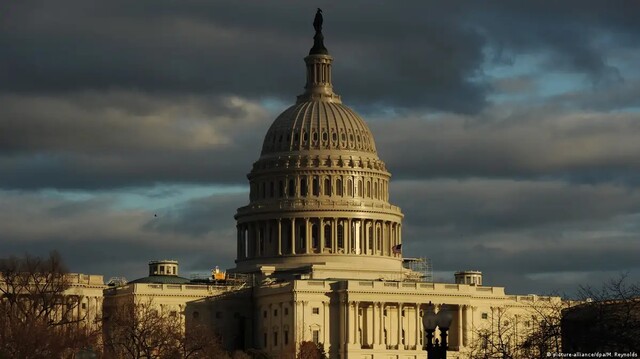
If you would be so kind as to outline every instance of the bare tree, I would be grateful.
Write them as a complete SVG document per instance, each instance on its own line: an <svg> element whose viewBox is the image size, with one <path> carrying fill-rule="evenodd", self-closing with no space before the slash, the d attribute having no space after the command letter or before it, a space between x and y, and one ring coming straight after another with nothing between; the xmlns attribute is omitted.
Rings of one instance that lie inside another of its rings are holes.
<svg viewBox="0 0 640 359"><path fill-rule="evenodd" d="M315 343L311 341L304 341L300 343L300 344L297 356L297 359L326 359L327 356L324 350L324 346L320 343Z"/></svg>
<svg viewBox="0 0 640 359"><path fill-rule="evenodd" d="M606 282L600 287L584 286L580 287L580 294L583 304L565 311L563 318L563 350L567 352L611 351L626 352L636 351L640 346L640 283L629 283L628 274L623 274Z"/></svg>
<svg viewBox="0 0 640 359"><path fill-rule="evenodd" d="M19 358L48 358L68 356L84 348L94 347L98 344L99 330L95 325L87 326L86 318L78 310L80 298L67 292L71 285L66 268L57 252L52 252L46 259L27 255L21 258L15 257L0 259L0 357Z"/></svg>
<svg viewBox="0 0 640 359"><path fill-rule="evenodd" d="M562 352L561 343L561 325L562 311L571 305L571 302L555 300L551 297L541 297L531 301L526 307L517 310L506 308L495 308L488 324L475 330L475 334L478 339L470 346L469 359L488 359L493 358L516 359L525 358L529 359L538 358L547 358L547 353L557 353Z"/></svg>
<svg viewBox="0 0 640 359"><path fill-rule="evenodd" d="M226 359L230 356L223 349L218 336L201 323L193 323L185 326L184 320L181 313L158 310L151 300L146 302L135 303L132 298L105 309L105 344L107 356L115 358L149 359L180 358L186 359L207 358L214 358Z"/></svg>

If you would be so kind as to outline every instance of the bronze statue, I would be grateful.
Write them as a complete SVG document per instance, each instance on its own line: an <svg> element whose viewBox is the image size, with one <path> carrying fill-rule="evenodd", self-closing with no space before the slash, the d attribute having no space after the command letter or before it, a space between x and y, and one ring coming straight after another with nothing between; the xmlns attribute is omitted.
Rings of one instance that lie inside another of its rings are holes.
<svg viewBox="0 0 640 359"><path fill-rule="evenodd" d="M314 19L313 24L315 30L314 41L314 45L310 51L310 55L315 54L323 54L328 55L328 51L324 45L323 41L324 39L322 32L323 18L322 13L322 9L318 8Z"/></svg>
<svg viewBox="0 0 640 359"><path fill-rule="evenodd" d="M314 28L317 33L321 32L322 30L323 18L322 14L322 10L319 8L318 7L313 23Z"/></svg>

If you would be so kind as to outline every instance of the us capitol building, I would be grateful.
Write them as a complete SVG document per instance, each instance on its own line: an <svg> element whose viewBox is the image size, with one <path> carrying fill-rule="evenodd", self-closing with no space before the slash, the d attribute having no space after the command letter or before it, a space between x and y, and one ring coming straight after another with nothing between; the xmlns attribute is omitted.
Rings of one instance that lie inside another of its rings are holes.
<svg viewBox="0 0 640 359"><path fill-rule="evenodd" d="M423 315L430 301L453 312L453 319L449 332L449 357L459 357L479 342L481 330L493 327L503 313L508 312L523 336L536 322L529 309L537 303L550 304L561 299L553 297L506 295L503 287L482 287L482 273L474 271L458 272L454 283L435 283L416 280L415 272L403 267L402 244L402 211L389 202L389 183L391 175L377 153L374 137L363 119L343 103L333 89L332 58L325 47L321 30L321 14L316 15L314 44L305 60L307 85L294 104L277 117L266 134L260 156L249 173L250 203L237 210L237 265L223 276L253 278L252 286L227 286L214 283L197 283L178 276L178 263L170 261L150 262L150 276L125 284L108 288L104 292L105 310L122 298L152 298L157 306L183 314L186 320L205 321L223 335L224 344L229 347L258 348L277 358L294 358L297 346L304 341L321 342L331 358L350 359L416 359L425 357Z"/></svg>

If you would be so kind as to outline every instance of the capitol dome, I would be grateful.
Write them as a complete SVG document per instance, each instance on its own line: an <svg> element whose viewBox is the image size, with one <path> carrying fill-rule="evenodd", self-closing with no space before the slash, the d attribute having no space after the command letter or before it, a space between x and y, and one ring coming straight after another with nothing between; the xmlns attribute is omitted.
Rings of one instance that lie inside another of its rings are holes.
<svg viewBox="0 0 640 359"><path fill-rule="evenodd" d="M338 102L320 101L302 101L288 108L275 120L268 131L263 144L262 155L283 152L311 150L357 151L376 154L374 139L367 125L353 110Z"/></svg>
<svg viewBox="0 0 640 359"><path fill-rule="evenodd" d="M238 233L236 271L247 273L283 273L306 274L315 278L388 278L402 275L401 236L401 221L403 216L399 208L389 203L388 190L390 175L383 161L378 158L374 138L365 121L350 108L342 104L341 98L333 90L331 68L333 59L324 46L322 34L317 31L313 47L305 60L307 72L305 92L297 97L296 103L282 112L271 125L264 139L261 154L248 175L250 183L250 204L238 209L236 216Z"/></svg>

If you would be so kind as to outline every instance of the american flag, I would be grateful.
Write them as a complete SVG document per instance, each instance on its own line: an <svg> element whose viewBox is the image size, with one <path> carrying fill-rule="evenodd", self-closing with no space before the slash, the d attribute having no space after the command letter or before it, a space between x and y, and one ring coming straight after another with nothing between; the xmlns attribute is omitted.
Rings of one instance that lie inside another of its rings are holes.
<svg viewBox="0 0 640 359"><path fill-rule="evenodd" d="M401 252L402 244L399 244L392 247L392 253L397 254L401 254Z"/></svg>

